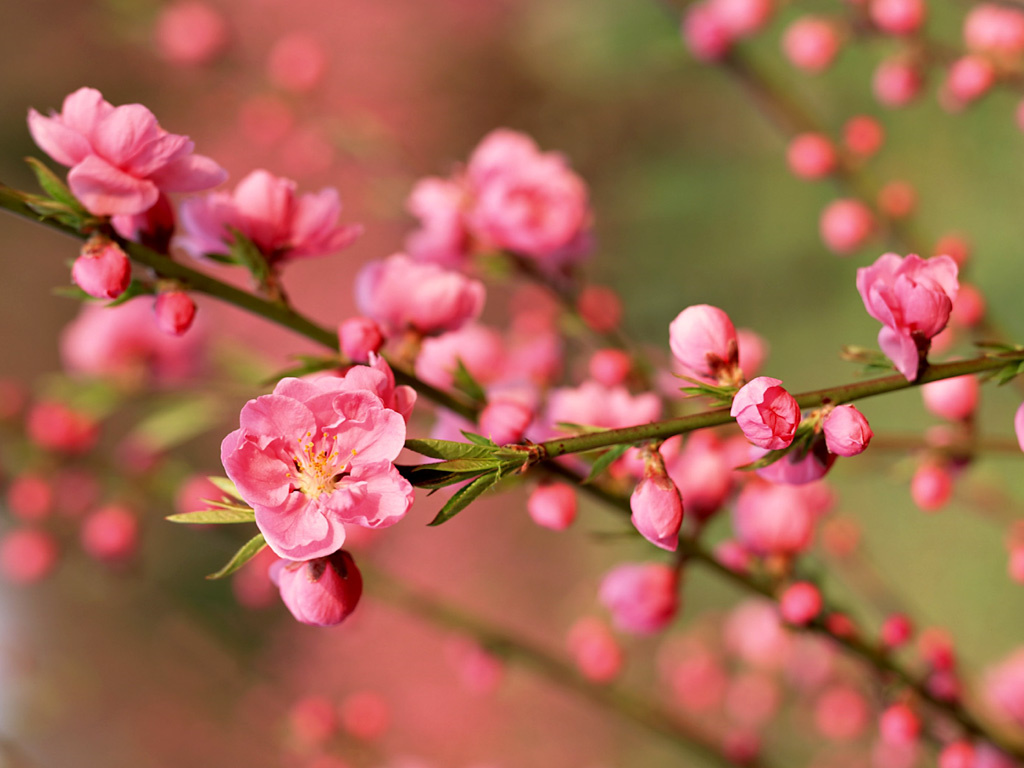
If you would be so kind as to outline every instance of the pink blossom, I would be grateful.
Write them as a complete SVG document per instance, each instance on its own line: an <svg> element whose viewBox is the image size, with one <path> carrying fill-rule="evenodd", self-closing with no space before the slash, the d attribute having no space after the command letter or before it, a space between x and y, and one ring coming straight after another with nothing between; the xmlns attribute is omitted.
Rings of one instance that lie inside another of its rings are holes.
<svg viewBox="0 0 1024 768"><path fill-rule="evenodd" d="M614 624L621 630L641 634L648 634L662 630L672 621L677 612L679 603L677 574L673 568L664 564L644 563L621 565L608 572L602 580L599 592L600 600L611 613Z"/></svg>
<svg viewBox="0 0 1024 768"><path fill-rule="evenodd" d="M113 299L121 295L129 286L131 279L131 267L128 257L116 243L102 236L94 236L86 242L72 268L72 279L84 292L96 298Z"/></svg>
<svg viewBox="0 0 1024 768"><path fill-rule="evenodd" d="M480 415L479 422L481 433L499 445L503 445L520 442L533 419L534 414L532 409L515 399L506 397L497 397L491 399Z"/></svg>
<svg viewBox="0 0 1024 768"><path fill-rule="evenodd" d="M155 300L154 309L158 328L169 335L176 336L183 335L192 325L196 312L196 305L189 295L185 291L173 290L160 293Z"/></svg>
<svg viewBox="0 0 1024 768"><path fill-rule="evenodd" d="M297 183L292 180L276 176L264 170L254 170L240 181L233 192L219 191L184 201L180 210L183 233L178 239L179 245L195 258L202 258L206 254L228 254L233 237L231 229L237 230L254 243L271 265L294 259L321 256L339 251L350 245L362 232L362 225L341 225L337 223L342 207L338 191L328 187L316 193L296 194Z"/></svg>
<svg viewBox="0 0 1024 768"><path fill-rule="evenodd" d="M966 46L974 52L993 54L1011 59L1024 53L1024 14L1019 9L1004 6L994 3L980 3L969 11L965 19L963 33Z"/></svg>
<svg viewBox="0 0 1024 768"><path fill-rule="evenodd" d="M342 378L347 388L369 390L378 396L385 407L398 412L407 424L417 398L417 393L413 388L407 385L396 386L394 373L385 359L375 354L370 354L368 365L357 365L349 369Z"/></svg>
<svg viewBox="0 0 1024 768"><path fill-rule="evenodd" d="M971 742L966 740L959 740L951 743L945 746L940 753L938 761L939 768L976 768L975 749Z"/></svg>
<svg viewBox="0 0 1024 768"><path fill-rule="evenodd" d="M817 179L827 176L835 170L839 160L837 151L832 141L824 134L809 132L800 134L793 138L789 145L787 152L787 158L789 166L794 175L806 179Z"/></svg>
<svg viewBox="0 0 1024 768"><path fill-rule="evenodd" d="M953 62L948 71L943 87L943 93L948 99L948 107L955 111L965 107L982 96L994 85L997 75L995 68L990 60L979 55L966 55Z"/></svg>
<svg viewBox="0 0 1024 768"><path fill-rule="evenodd" d="M567 641L570 653L582 675L593 682L602 683L610 682L617 677L621 670L624 660L623 651L606 625L597 619L586 617L576 622L570 630Z"/></svg>
<svg viewBox="0 0 1024 768"><path fill-rule="evenodd" d="M806 625L820 613L823 605L821 593L815 585L809 582L797 582L788 586L783 592L779 599L780 614L786 622L796 625Z"/></svg>
<svg viewBox="0 0 1024 768"><path fill-rule="evenodd" d="M737 539L752 552L762 555L794 555L804 550L810 545L814 531L815 512L804 486L774 485L760 482L749 482L739 496L734 509L732 518L733 526Z"/></svg>
<svg viewBox="0 0 1024 768"><path fill-rule="evenodd" d="M344 544L346 524L380 529L400 521L412 503L413 489L391 463L404 446L405 422L400 414L386 407L374 391L353 388L358 381L325 377L314 380L286 378L279 382L273 393L249 401L241 411L240 428L226 436L220 453L226 471L245 501L254 508L257 524L272 549L282 557L307 560L333 554Z"/></svg>
<svg viewBox="0 0 1024 768"><path fill-rule="evenodd" d="M714 2L696 2L687 7L682 24L681 32L688 49L697 61L712 62L721 60L728 52L737 38L727 20L718 10Z"/></svg>
<svg viewBox="0 0 1024 768"><path fill-rule="evenodd" d="M665 550L674 551L678 548L678 537L683 518L683 502L677 487L666 475L653 474L642 479L635 488L630 498L631 520L634 526L648 541Z"/></svg>
<svg viewBox="0 0 1024 768"><path fill-rule="evenodd" d="M883 741L890 744L899 745L912 743L916 741L920 733L921 725L920 718L910 706L902 703L889 706L882 714L879 723L880 734Z"/></svg>
<svg viewBox="0 0 1024 768"><path fill-rule="evenodd" d="M878 208L882 215L890 219L903 219L909 217L917 206L917 192L913 185L905 181L899 180L892 180L884 185L878 194L877 202Z"/></svg>
<svg viewBox="0 0 1024 768"><path fill-rule="evenodd" d="M228 40L227 24L223 16L211 6L199 0L180 0L162 8L156 21L154 35L156 47L163 58L172 63L183 65L199 65L211 62L224 48Z"/></svg>
<svg viewBox="0 0 1024 768"><path fill-rule="evenodd" d="M947 324L958 290L957 265L949 256L938 256L925 260L913 254L903 258L890 252L880 257L872 266L857 271L857 287L868 313L884 325L878 336L880 348L910 382L918 377L921 360L928 350L931 341Z"/></svg>
<svg viewBox="0 0 1024 768"><path fill-rule="evenodd" d="M980 383L975 375L966 375L928 383L921 387L921 393L926 408L935 415L954 421L967 420L976 410L980 395Z"/></svg>
<svg viewBox="0 0 1024 768"><path fill-rule="evenodd" d="M766 725L778 711L781 697L780 685L769 673L759 670L739 670L729 681L725 692L724 709L727 716L732 723L751 728L756 728ZM731 733L736 734L740 731L733 727ZM747 762L740 757L739 764Z"/></svg>
<svg viewBox="0 0 1024 768"><path fill-rule="evenodd" d="M716 14L721 21L732 34L739 38L751 36L765 26L769 20L774 9L774 0L710 0Z"/></svg>
<svg viewBox="0 0 1024 768"><path fill-rule="evenodd" d="M300 562L280 560L272 566L270 572L271 578L280 588L282 600L295 618L302 623L318 626L332 626L340 623L356 608L362 592L362 577L352 558L347 552L339 550L327 556Z"/></svg>
<svg viewBox="0 0 1024 768"><path fill-rule="evenodd" d="M415 262L404 254L396 254L385 260L370 262L358 274L355 285L356 301L363 314L378 321L388 334L395 334L411 329L426 334L457 330L480 315L484 305L486 290L481 282L435 264Z"/></svg>
<svg viewBox="0 0 1024 768"><path fill-rule="evenodd" d="M340 324L338 332L340 351L354 362L364 363L368 361L371 353L378 353L384 343L384 337L377 323L368 317L356 316L347 319Z"/></svg>
<svg viewBox="0 0 1024 768"><path fill-rule="evenodd" d="M905 614L899 613L895 613L887 617L883 623L880 633L880 638L883 644L889 648L895 648L906 644L910 639L914 630L913 625L910 620Z"/></svg>
<svg viewBox="0 0 1024 768"><path fill-rule="evenodd" d="M731 611L723 627L724 644L730 653L752 666L761 669L778 669L784 664L792 646L792 640L782 624L775 604L760 598L752 598L744 601Z"/></svg>
<svg viewBox="0 0 1024 768"><path fill-rule="evenodd" d="M826 417L822 426L828 450L832 453L841 456L853 456L865 451L873 435L867 420L854 405L840 405L833 409Z"/></svg>
<svg viewBox="0 0 1024 768"><path fill-rule="evenodd" d="M591 218L586 185L571 169L563 156L555 152L542 153L528 136L505 129L498 129L485 137L469 159L466 173L474 195L466 218L470 228L477 238L494 247L537 258L556 258L578 255L575 246L586 237Z"/></svg>
<svg viewBox="0 0 1024 768"><path fill-rule="evenodd" d="M416 375L422 380L440 389L450 389L453 385L455 374L460 360L469 373L481 384L486 386L500 379L505 367L505 353L503 340L499 332L492 328L474 323L470 323L455 331L424 339L415 366Z"/></svg>
<svg viewBox="0 0 1024 768"><path fill-rule="evenodd" d="M848 741L858 738L863 732L868 723L869 709L863 695L853 687L837 683L825 690L815 703L815 724L819 732L827 739L839 741Z"/></svg>
<svg viewBox="0 0 1024 768"><path fill-rule="evenodd" d="M338 729L336 706L328 697L314 694L302 697L292 704L288 712L288 726L292 737L303 747L323 747L336 734Z"/></svg>
<svg viewBox="0 0 1024 768"><path fill-rule="evenodd" d="M705 430L693 433L687 440L683 448L675 457L667 458L665 462L668 475L676 484L685 500L687 513L693 515L700 520L705 520L719 510L725 502L733 486L732 467L718 437L713 433Z"/></svg>
<svg viewBox="0 0 1024 768"><path fill-rule="evenodd" d="M131 557L137 551L139 534L138 529L138 518L129 508L118 504L110 504L95 511L83 521L81 531L81 541L83 549L92 557L100 561L111 563L121 562Z"/></svg>
<svg viewBox="0 0 1024 768"><path fill-rule="evenodd" d="M430 177L416 182L407 202L407 208L420 222L420 227L412 232L406 240L406 251L414 259L438 264L449 269L461 268L470 254L471 243L464 216L464 210L468 202L468 190L460 178L455 180Z"/></svg>
<svg viewBox="0 0 1024 768"><path fill-rule="evenodd" d="M623 383L629 375L633 366L632 359L628 353L618 349L608 348L596 351L590 358L588 364L588 370L590 377L607 387L615 386Z"/></svg>
<svg viewBox="0 0 1024 768"><path fill-rule="evenodd" d="M754 379L739 390L734 397L730 412L749 441L754 445L771 450L785 448L792 443L801 420L800 408L795 399L781 385L781 380L762 376Z"/></svg>
<svg viewBox="0 0 1024 768"><path fill-rule="evenodd" d="M617 428L652 422L658 419L661 411L661 404L656 394L648 393L632 396L624 386L606 387L594 381L586 381L577 388L560 388L551 392L548 402L548 420L553 424L564 423L606 428Z"/></svg>
<svg viewBox="0 0 1024 768"><path fill-rule="evenodd" d="M922 510L928 512L938 511L947 504L953 494L953 478L948 467L943 464L932 461L926 461L918 466L911 480L910 490L913 501Z"/></svg>
<svg viewBox="0 0 1024 768"><path fill-rule="evenodd" d="M927 15L927 8L923 0L871 0L869 7L869 14L872 21L881 31L893 35L909 35L917 32L924 22Z"/></svg>
<svg viewBox="0 0 1024 768"><path fill-rule="evenodd" d="M157 327L149 300L143 296L117 306L108 308L95 305L85 305L76 319L65 328L60 341L61 358L66 369L73 373L107 377L138 384L167 384L188 380L202 364L205 335L196 331L181 337L168 336Z"/></svg>
<svg viewBox="0 0 1024 768"><path fill-rule="evenodd" d="M756 476L774 483L792 485L805 485L818 480L825 476L832 467L837 456L829 451L823 435L817 435L812 438L809 451L792 451L780 459L766 466L755 470ZM768 450L749 445L749 462L757 461L765 455Z"/></svg>
<svg viewBox="0 0 1024 768"><path fill-rule="evenodd" d="M153 114L139 103L116 107L105 101L98 90L82 87L64 99L62 113L45 117L33 109L28 112L29 129L36 143L58 163L71 167L67 181L72 192L90 212L98 216L140 214L155 205L161 192L194 192L215 186L224 180L226 173L210 158L193 154L194 144L185 136L168 133L159 126Z"/></svg>
<svg viewBox="0 0 1024 768"><path fill-rule="evenodd" d="M57 542L51 534L39 529L26 527L12 530L4 534L0 540L0 573L8 582L25 585L38 582L50 574L57 564L59 553Z"/></svg>
<svg viewBox="0 0 1024 768"><path fill-rule="evenodd" d="M732 383L736 381L738 370L738 343L735 329L729 317L722 309L709 305L693 305L681 311L669 325L670 345L673 356L683 367L686 374L692 377L711 382Z"/></svg>
<svg viewBox="0 0 1024 768"><path fill-rule="evenodd" d="M1007 658L987 670L984 676L982 688L983 695L988 704L1003 720L1010 721L1019 726L1024 725L1024 649L1018 648Z"/></svg>
<svg viewBox="0 0 1024 768"><path fill-rule="evenodd" d="M879 120L869 115L856 115L847 120L843 127L843 136L847 149L853 154L863 159L873 156L880 150L884 142L885 136L884 128Z"/></svg>
<svg viewBox="0 0 1024 768"><path fill-rule="evenodd" d="M387 732L391 721L391 709L386 699L379 694L371 691L358 691L345 697L339 708L339 713L342 727L351 735L363 741L372 741L378 739Z"/></svg>
<svg viewBox="0 0 1024 768"><path fill-rule="evenodd" d="M983 320L986 312L986 302L984 296L978 288L971 284L961 282L958 294L951 313L951 321L957 325L966 328L973 328Z"/></svg>
<svg viewBox="0 0 1024 768"><path fill-rule="evenodd" d="M575 489L572 485L561 482L551 482L538 485L530 494L527 501L527 510L531 518L537 525L554 530L563 530L569 527L575 519L577 511L577 502Z"/></svg>
<svg viewBox="0 0 1024 768"><path fill-rule="evenodd" d="M304 93L312 90L322 81L327 71L328 59L322 45L316 40L302 33L291 33L282 37L275 42L270 51L267 63L267 75L271 82L283 89L297 93Z"/></svg>
<svg viewBox="0 0 1024 768"><path fill-rule="evenodd" d="M26 428L29 438L37 445L45 449L69 453L83 453L91 449L99 436L99 425L93 418L58 401L48 400L36 403L28 412Z"/></svg>
<svg viewBox="0 0 1024 768"><path fill-rule="evenodd" d="M1015 412L1014 421L1014 427L1019 446L1020 446L1022 451L1024 451L1024 403L1022 403Z"/></svg>
<svg viewBox="0 0 1024 768"><path fill-rule="evenodd" d="M581 291L576 301L576 307L580 317L589 328L599 333L606 333L617 328L622 317L623 309L622 301L618 293L610 287L590 284Z"/></svg>
<svg viewBox="0 0 1024 768"><path fill-rule="evenodd" d="M38 522L51 516L54 504L54 490L51 485L42 475L28 472L17 475L11 480L6 492L6 501L11 515L25 522Z"/></svg>

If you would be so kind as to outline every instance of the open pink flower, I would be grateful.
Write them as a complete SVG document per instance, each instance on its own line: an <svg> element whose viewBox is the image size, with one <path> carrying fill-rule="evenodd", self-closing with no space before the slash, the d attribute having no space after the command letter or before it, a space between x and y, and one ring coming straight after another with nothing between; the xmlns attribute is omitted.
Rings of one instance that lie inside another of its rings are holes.
<svg viewBox="0 0 1024 768"><path fill-rule="evenodd" d="M332 188L325 188L319 192L297 195L295 182L260 169L250 173L240 181L233 192L218 192L185 201L181 207L181 221L185 232L178 243L193 256L199 258L208 253L228 254L233 236L229 229L236 229L255 243L270 263L334 253L350 245L362 232L362 226L357 224L341 225L337 223L342 207L338 192Z"/></svg>
<svg viewBox="0 0 1024 768"><path fill-rule="evenodd" d="M71 167L67 181L72 192L91 213L98 215L128 215L141 214L156 204L161 192L194 192L216 186L226 178L226 172L210 158L193 154L194 144L185 136L168 133L160 127L151 111L138 103L115 107L103 99L99 91L91 88L81 88L65 98L61 113L45 117L33 109L28 114L29 129L38 146L57 162Z"/></svg>
<svg viewBox="0 0 1024 768"><path fill-rule="evenodd" d="M222 443L221 457L226 471L245 501L255 509L256 522L271 548L280 556L295 560L307 560L333 554L344 544L346 524L378 529L394 524L404 516L413 501L413 489L391 463L404 446L405 424L402 415L388 408L373 391L353 388L354 383L342 378L326 377L314 380L286 378L279 382L273 393L249 401L240 412L240 429L229 434Z"/></svg>
<svg viewBox="0 0 1024 768"><path fill-rule="evenodd" d="M882 350L893 362L896 368L910 381L916 380L921 362L930 347L931 339L945 328L958 292L957 265L953 259L944 255L926 259L910 253L905 259L893 253L885 253L871 266L857 271L857 287L868 313L885 326L879 332L878 341Z"/></svg>
<svg viewBox="0 0 1024 768"><path fill-rule="evenodd" d="M357 277L355 289L357 303L363 314L374 319L392 334L411 328L425 334L456 330L477 317L483 309L486 293L483 283L432 263L415 262L404 254L396 254L384 260L371 262L364 267Z"/></svg>

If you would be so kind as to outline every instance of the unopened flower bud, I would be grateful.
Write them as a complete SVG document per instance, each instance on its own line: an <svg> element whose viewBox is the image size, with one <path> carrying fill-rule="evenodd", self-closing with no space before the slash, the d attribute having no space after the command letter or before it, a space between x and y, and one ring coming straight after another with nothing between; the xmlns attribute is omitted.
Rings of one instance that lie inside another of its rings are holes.
<svg viewBox="0 0 1024 768"><path fill-rule="evenodd" d="M136 552L138 545L138 520L131 510L119 505L108 505L94 512L84 520L81 530L81 543L86 552L97 560L110 563L121 562L128 559Z"/></svg>
<svg viewBox="0 0 1024 768"><path fill-rule="evenodd" d="M340 550L331 555L302 562L280 560L271 567L271 577L280 589L282 599L294 617L302 623L319 626L332 626L340 623L355 609L362 592L362 577L351 556L346 552Z"/></svg>
<svg viewBox="0 0 1024 768"><path fill-rule="evenodd" d="M792 443L801 420L800 408L793 396L781 386L781 380L762 376L754 379L739 390L734 397L730 412L749 441L756 446L770 450L786 448Z"/></svg>
<svg viewBox="0 0 1024 768"><path fill-rule="evenodd" d="M370 354L378 352L384 344L384 337L378 324L370 318L359 316L355 316L344 321L340 324L338 332L341 352L355 362L360 363L367 363Z"/></svg>
<svg viewBox="0 0 1024 768"><path fill-rule="evenodd" d="M653 633L665 628L676 615L678 608L678 579L675 569L667 565L658 563L622 564L603 577L599 592L600 600L611 613L615 626L624 631L642 634Z"/></svg>
<svg viewBox="0 0 1024 768"><path fill-rule="evenodd" d="M921 510L928 512L938 511L949 501L953 490L953 478L948 468L944 464L929 461L920 465L916 471L911 481L911 495L914 502Z"/></svg>
<svg viewBox="0 0 1024 768"><path fill-rule="evenodd" d="M577 621L568 634L568 647L581 674L593 682L606 683L618 676L623 664L623 651L606 625L597 619L586 617Z"/></svg>
<svg viewBox="0 0 1024 768"><path fill-rule="evenodd" d="M84 291L95 298L110 299L118 298L128 287L131 279L131 267L128 258L118 245L108 238L97 236L88 240L72 266L72 279Z"/></svg>
<svg viewBox="0 0 1024 768"><path fill-rule="evenodd" d="M519 401L507 398L497 398L488 403L480 415L479 424L482 434L488 437L500 446L521 441L526 430L529 426L533 419L533 412L530 408Z"/></svg>
<svg viewBox="0 0 1024 768"><path fill-rule="evenodd" d="M967 375L931 382L922 386L921 391L925 407L935 415L954 421L961 421L970 417L976 409L980 394L980 386L977 378L972 375Z"/></svg>
<svg viewBox="0 0 1024 768"><path fill-rule="evenodd" d="M827 447L830 452L840 456L853 456L865 451L873 435L867 420L860 411L851 405L840 405L830 412L823 422L823 429Z"/></svg>
<svg viewBox="0 0 1024 768"><path fill-rule="evenodd" d="M913 625L905 614L897 613L889 616L885 619L881 629L881 638L882 644L888 648L895 648L906 644L910 639L913 633Z"/></svg>
<svg viewBox="0 0 1024 768"><path fill-rule="evenodd" d="M921 724L919 717L909 705L900 703L891 706L882 713L879 723L880 734L883 741L890 744L909 744L916 741L920 732Z"/></svg>
<svg viewBox="0 0 1024 768"><path fill-rule="evenodd" d="M716 307L704 304L690 306L679 313L669 326L670 346L673 355L689 375L702 379L726 383L735 381L738 377L738 343L736 331L730 318L724 311Z"/></svg>
<svg viewBox="0 0 1024 768"><path fill-rule="evenodd" d="M640 533L649 541L661 548L670 551L675 551L678 545L678 536L683 517L683 503L679 492L673 481L663 474L654 474L642 479L631 494L630 505L632 512L631 521Z"/></svg>
<svg viewBox="0 0 1024 768"><path fill-rule="evenodd" d="M38 582L47 576L56 565L59 554L57 544L52 535L42 530L31 528L19 528L4 535L0 540L0 573L7 581L18 584L26 584Z"/></svg>
<svg viewBox="0 0 1024 768"><path fill-rule="evenodd" d="M161 330L170 335L179 336L185 333L191 326L196 313L196 305L186 292L178 290L173 290L161 293L157 296L154 307L157 325Z"/></svg>
<svg viewBox="0 0 1024 768"><path fill-rule="evenodd" d="M564 530L572 523L575 518L577 510L577 502L574 487L566 483L561 482L543 483L536 487L530 495L527 502L527 509L531 518L537 525L554 530Z"/></svg>
<svg viewBox="0 0 1024 768"><path fill-rule="evenodd" d="M805 625L817 616L821 611L823 603L821 593L815 585L809 582L797 582L787 587L780 597L780 613L786 622L796 625Z"/></svg>

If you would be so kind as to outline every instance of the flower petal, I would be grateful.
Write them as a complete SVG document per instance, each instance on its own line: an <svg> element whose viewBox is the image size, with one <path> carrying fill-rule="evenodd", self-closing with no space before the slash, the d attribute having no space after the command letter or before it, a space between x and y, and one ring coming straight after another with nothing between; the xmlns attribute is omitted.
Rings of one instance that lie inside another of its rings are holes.
<svg viewBox="0 0 1024 768"><path fill-rule="evenodd" d="M89 211L96 215L138 214L147 210L157 202L159 195L158 187L149 180L136 178L118 169L97 155L90 155L72 169L68 176L68 184L73 193Z"/></svg>

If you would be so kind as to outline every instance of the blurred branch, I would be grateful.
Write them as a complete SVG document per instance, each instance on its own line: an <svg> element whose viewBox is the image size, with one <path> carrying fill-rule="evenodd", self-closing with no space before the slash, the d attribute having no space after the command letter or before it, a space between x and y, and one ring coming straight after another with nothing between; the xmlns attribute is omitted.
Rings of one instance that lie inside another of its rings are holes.
<svg viewBox="0 0 1024 768"><path fill-rule="evenodd" d="M664 738L689 752L695 752L709 762L722 766L734 765L722 753L714 737L694 724L683 721L678 714L671 712L624 688L590 682L572 667L549 652L507 631L489 624L465 611L425 593L408 587L392 577L374 569L367 580L376 596L387 602L437 625L469 635L504 658L533 670L545 680L552 682ZM754 768L768 768L769 764L759 758L742 764Z"/></svg>

